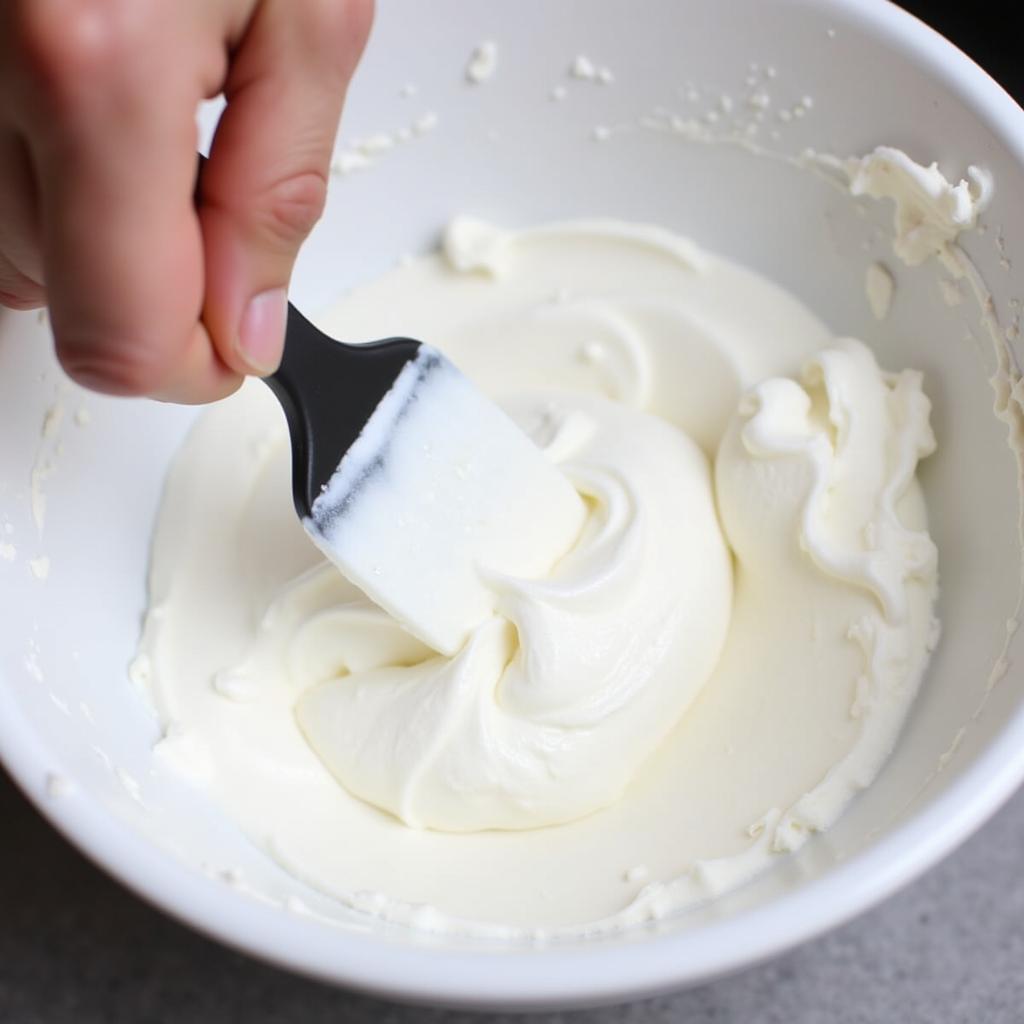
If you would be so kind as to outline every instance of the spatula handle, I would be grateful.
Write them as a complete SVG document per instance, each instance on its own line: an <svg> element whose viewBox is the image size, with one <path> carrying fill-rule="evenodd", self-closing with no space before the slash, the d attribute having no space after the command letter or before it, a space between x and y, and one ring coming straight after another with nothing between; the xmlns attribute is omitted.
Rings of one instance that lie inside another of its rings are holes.
<svg viewBox="0 0 1024 1024"><path fill-rule="evenodd" d="M324 487L407 362L415 358L421 346L418 341L401 337L357 345L344 344L322 333L289 302L282 359L277 371L264 379L281 404L287 420L292 446L293 499L300 518L306 517ZM200 204L200 186L205 157L199 156L195 201Z"/></svg>

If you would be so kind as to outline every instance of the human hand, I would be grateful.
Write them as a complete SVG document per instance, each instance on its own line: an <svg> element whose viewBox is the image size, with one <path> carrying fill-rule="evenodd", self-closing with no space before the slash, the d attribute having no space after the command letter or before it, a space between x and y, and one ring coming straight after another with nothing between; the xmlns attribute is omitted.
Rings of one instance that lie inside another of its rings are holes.
<svg viewBox="0 0 1024 1024"><path fill-rule="evenodd" d="M0 0L0 304L22 310L48 304L59 360L72 378L98 391L193 403L213 400L234 391L245 373L268 374L277 367L283 342L287 285L298 248L322 212L331 153L345 92L370 30L374 0ZM197 104L223 91L228 101L201 179L201 204L194 205Z"/></svg>

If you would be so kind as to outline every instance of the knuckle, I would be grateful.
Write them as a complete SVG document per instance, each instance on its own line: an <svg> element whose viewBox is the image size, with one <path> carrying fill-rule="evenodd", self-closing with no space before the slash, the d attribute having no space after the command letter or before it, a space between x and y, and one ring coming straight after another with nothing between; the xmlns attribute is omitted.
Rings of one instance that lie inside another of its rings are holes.
<svg viewBox="0 0 1024 1024"><path fill-rule="evenodd" d="M28 277L0 255L0 306L16 310L30 310L45 305L46 298L45 289L35 281Z"/></svg>
<svg viewBox="0 0 1024 1024"><path fill-rule="evenodd" d="M145 2L134 6L127 0L76 0L70 3L51 0L37 0L20 5L16 27L19 47L30 74L58 107L73 106L114 76L122 74L132 64L139 43L138 28L145 19L139 17Z"/></svg>
<svg viewBox="0 0 1024 1024"><path fill-rule="evenodd" d="M288 248L297 247L309 233L322 215L326 200L327 184L325 175L310 171L288 178L276 184L269 190L260 206L263 212L263 227L272 240Z"/></svg>
<svg viewBox="0 0 1024 1024"><path fill-rule="evenodd" d="M105 335L99 345L94 339L57 332L57 356L66 373L77 382L91 389L112 395L129 396L149 395L160 390L166 383L172 368L165 359L157 356L153 347L142 341L114 338Z"/></svg>
<svg viewBox="0 0 1024 1024"><path fill-rule="evenodd" d="M319 7L321 14L335 38L347 39L358 36L368 29L374 13L374 0L326 0L321 0Z"/></svg>
<svg viewBox="0 0 1024 1024"><path fill-rule="evenodd" d="M360 49L368 37L375 15L375 0L348 0L347 4L343 4L349 25L350 33L355 37Z"/></svg>
<svg viewBox="0 0 1024 1024"><path fill-rule="evenodd" d="M312 0L304 5L296 5L296 13L306 15L299 19L298 29L303 35L304 50L325 72L346 77L350 74L364 47L374 15L374 0Z"/></svg>
<svg viewBox="0 0 1024 1024"><path fill-rule="evenodd" d="M26 311L40 308L45 306L45 296L41 293L37 295L12 292L7 290L0 283L0 306L17 311Z"/></svg>

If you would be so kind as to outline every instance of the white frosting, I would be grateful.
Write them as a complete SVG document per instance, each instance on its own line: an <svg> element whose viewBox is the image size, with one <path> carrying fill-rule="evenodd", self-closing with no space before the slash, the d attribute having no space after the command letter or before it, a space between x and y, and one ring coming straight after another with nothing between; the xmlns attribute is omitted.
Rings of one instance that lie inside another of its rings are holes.
<svg viewBox="0 0 1024 1024"><path fill-rule="evenodd" d="M937 552L924 526L924 514L914 476L918 461L936 449L929 423L930 404L921 389L921 374L909 370L897 375L882 374L871 352L860 342L846 340L806 363L801 382L776 378L759 385L742 401L739 413L719 450L716 479L721 520L741 572L785 595L801 591L810 563L825 576L871 593L875 601L848 624L845 638L859 646L863 655L863 670L856 680L850 715L865 722L857 740L814 789L789 808L775 827L774 849L796 849L810 832L832 825L852 795L873 780L896 740L908 691L915 693L928 646L929 606L937 588Z"/></svg>
<svg viewBox="0 0 1024 1024"><path fill-rule="evenodd" d="M454 657L437 657L320 560L287 507L287 441L274 402L255 385L205 414L172 472L155 544L149 615L142 644L154 698L167 727L160 754L202 786L290 872L362 912L433 931L542 938L609 932L658 917L735 887L836 819L852 795L871 781L892 747L934 641L935 555L913 471L934 445L919 374L885 374L858 341L837 341L788 294L662 229L608 222L569 223L512 233L464 219L449 229L443 250L351 295L336 315L349 336L416 333L444 347L472 378L496 395L588 500L589 519L577 544L545 579L491 578L497 606Z"/></svg>
<svg viewBox="0 0 1024 1024"><path fill-rule="evenodd" d="M865 195L878 199L890 199L895 203L893 251L908 265L918 265L935 254L948 260L951 245L961 232L974 227L979 213L989 204L993 186L991 174L977 167L968 167L967 177L954 185L947 180L934 162L928 166L919 165L902 151L891 147L880 146L867 156L846 160L842 165L848 179L850 192L856 196Z"/></svg>
<svg viewBox="0 0 1024 1024"><path fill-rule="evenodd" d="M517 411L520 421L531 426L592 508L585 536L548 577L537 580L515 577L494 578L498 614L473 631L470 641L451 659L411 648L407 634L368 604L343 605L309 630L319 584L316 574L286 594L287 610L272 610L269 645L317 653L298 662L299 722L312 745L347 789L415 826L464 831L534 827L571 821L616 801L644 761L661 743L710 675L724 642L731 602L731 560L718 527L707 460L692 441L661 421L600 398L524 399ZM255 664L277 665L273 652L257 649ZM372 639L352 643L371 622ZM439 581L425 576L426 592L435 592ZM359 649L358 664L347 663L352 649Z"/></svg>
<svg viewBox="0 0 1024 1024"><path fill-rule="evenodd" d="M475 49L466 67L465 75L468 81L473 84L481 84L491 78L497 70L498 60L498 48L494 41L487 40L480 43Z"/></svg>
<svg viewBox="0 0 1024 1024"><path fill-rule="evenodd" d="M570 66L570 73L572 77L584 80L593 80L597 74L597 68L591 59L584 54L579 54L574 59Z"/></svg>
<svg viewBox="0 0 1024 1024"><path fill-rule="evenodd" d="M868 302L873 314L877 320L883 320L888 316L895 290L895 280L890 270L883 264L879 262L870 263L865 274L865 291Z"/></svg>

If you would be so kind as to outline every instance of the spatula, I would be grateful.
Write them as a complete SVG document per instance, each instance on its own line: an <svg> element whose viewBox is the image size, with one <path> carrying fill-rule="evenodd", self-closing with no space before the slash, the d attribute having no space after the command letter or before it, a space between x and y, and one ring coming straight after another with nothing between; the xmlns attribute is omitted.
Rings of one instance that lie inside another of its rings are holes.
<svg viewBox="0 0 1024 1024"><path fill-rule="evenodd" d="M486 398L437 350L410 338L397 338L357 345L341 343L322 333L289 303L283 357L279 369L265 380L284 408L291 440L293 497L296 510L309 536L345 576L425 643L442 653L453 654L462 646L470 630L493 611L495 598L487 579L498 573L533 579L544 575L578 538L586 513L584 503L569 481L495 403ZM195 201L200 205L204 157L199 156Z"/></svg>
<svg viewBox="0 0 1024 1024"><path fill-rule="evenodd" d="M283 359L277 372L264 379L284 407L291 438L294 505L310 537L350 580L427 644L445 655L457 652L473 627L493 612L495 599L486 577L494 573L533 578L543 576L577 539L585 516L585 504L566 477L497 405L484 396L437 349L404 337L357 345L341 343L324 334L289 304Z"/></svg>

